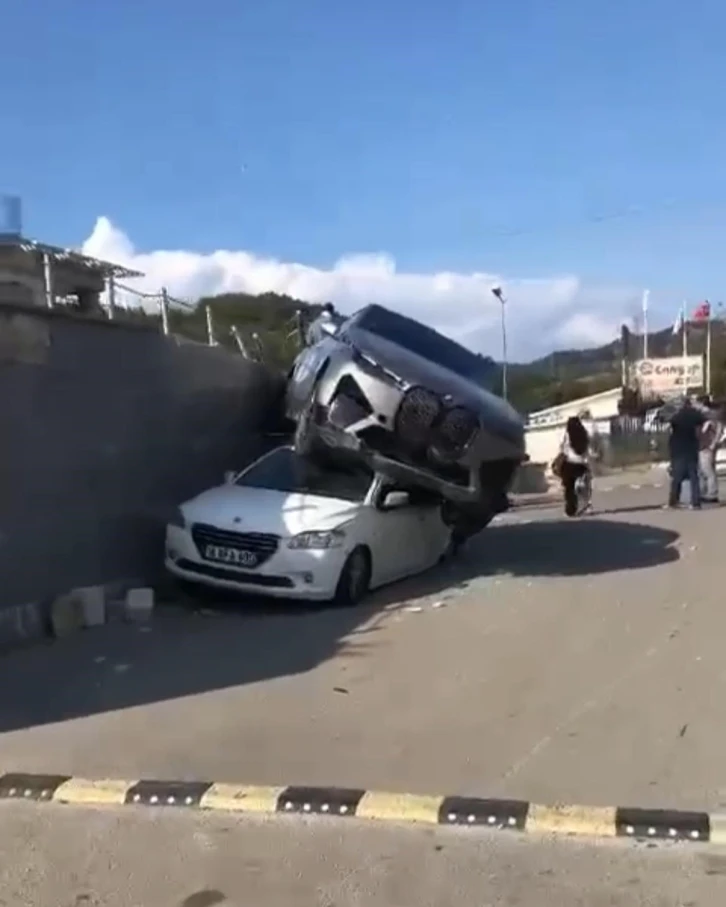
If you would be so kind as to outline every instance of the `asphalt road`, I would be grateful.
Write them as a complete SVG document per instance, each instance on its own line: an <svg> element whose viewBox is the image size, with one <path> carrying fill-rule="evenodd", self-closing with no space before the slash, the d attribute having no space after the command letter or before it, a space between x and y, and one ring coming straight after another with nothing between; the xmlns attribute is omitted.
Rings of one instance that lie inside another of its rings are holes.
<svg viewBox="0 0 726 907"><path fill-rule="evenodd" d="M726 854L691 845L650 848L621 841L596 845L482 833L473 835L450 829L422 829L361 825L352 820L336 824L283 817L269 821L180 812L78 810L68 807L5 802L0 809L0 903L20 907L278 907L338 907L418 905L422 907L585 907L721 907L726 879Z"/></svg>
<svg viewBox="0 0 726 907"><path fill-rule="evenodd" d="M726 613L723 602L724 510L661 512L664 489L624 485L595 496L600 512L582 521L565 520L556 508L531 508L510 515L489 529L459 563L382 592L367 607L337 611L285 606L239 606L197 615L171 610L149 627L113 626L88 632L64 642L18 651L0 660L0 770L43 771L91 776L170 777L275 784L320 784L437 793L507 796L538 801L726 809L723 708Z"/></svg>

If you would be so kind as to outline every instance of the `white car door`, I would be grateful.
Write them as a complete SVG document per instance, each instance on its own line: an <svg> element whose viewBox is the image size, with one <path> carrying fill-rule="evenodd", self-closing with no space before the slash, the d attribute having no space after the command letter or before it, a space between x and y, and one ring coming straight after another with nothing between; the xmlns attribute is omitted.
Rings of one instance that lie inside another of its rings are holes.
<svg viewBox="0 0 726 907"><path fill-rule="evenodd" d="M402 496L400 505L382 509L380 505L388 493L394 490L391 486L382 486L377 499L378 506L370 509L369 535L374 564L373 584L377 585L394 581L424 569L436 560L432 555L436 535L434 518L431 511L435 508L415 506L405 502Z"/></svg>
<svg viewBox="0 0 726 907"><path fill-rule="evenodd" d="M441 507L437 505L431 506L420 506L412 508L418 512L417 519L418 530L421 534L422 546L421 558L422 556L421 570L437 563L449 545L451 537L451 530L443 521L441 515Z"/></svg>

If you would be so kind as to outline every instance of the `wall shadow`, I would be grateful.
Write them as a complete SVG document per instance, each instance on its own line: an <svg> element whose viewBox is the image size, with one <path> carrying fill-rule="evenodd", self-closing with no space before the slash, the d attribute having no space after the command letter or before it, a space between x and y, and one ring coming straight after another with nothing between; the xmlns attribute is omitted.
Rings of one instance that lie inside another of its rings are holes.
<svg viewBox="0 0 726 907"><path fill-rule="evenodd" d="M242 467L262 451L258 429L282 379L224 349L175 342L173 338L126 324L79 319L61 310L19 310L0 305L0 433L3 439L0 451L0 608L45 599L77 586L154 576L166 517L177 503L220 481L225 469Z"/></svg>
<svg viewBox="0 0 726 907"><path fill-rule="evenodd" d="M356 638L375 632L369 621L384 609L404 605L413 597L445 593L475 577L506 574L523 578L605 576L608 572L649 568L677 560L676 532L646 525L595 519L504 525L489 528L457 559L412 579L373 594L365 605L351 609L243 601L209 596L200 602L201 614L180 607L162 610L148 627L120 624L87 631L63 641L18 650L0 658L0 687L5 691L0 708L0 732L54 722L302 673L333 657L343 646L365 658L367 639L359 645ZM211 616L202 616L212 603L216 606Z"/></svg>

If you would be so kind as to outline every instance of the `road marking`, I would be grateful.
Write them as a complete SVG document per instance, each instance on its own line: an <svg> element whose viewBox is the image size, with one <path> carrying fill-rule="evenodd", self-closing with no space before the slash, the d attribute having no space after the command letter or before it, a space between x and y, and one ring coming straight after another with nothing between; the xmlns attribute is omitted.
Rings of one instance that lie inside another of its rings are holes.
<svg viewBox="0 0 726 907"><path fill-rule="evenodd" d="M594 709L606 703L613 695L616 690L650 665L649 659L660 651L658 644L665 638L659 633L654 642L643 655L636 657L628 670L598 688L591 697L582 702L576 707L549 733L540 738L529 751L522 756L500 777L500 781L505 781L517 774L543 750L550 745L555 737L574 724ZM669 638L670 634L673 630L680 629L681 623L677 622L671 628L665 639Z"/></svg>

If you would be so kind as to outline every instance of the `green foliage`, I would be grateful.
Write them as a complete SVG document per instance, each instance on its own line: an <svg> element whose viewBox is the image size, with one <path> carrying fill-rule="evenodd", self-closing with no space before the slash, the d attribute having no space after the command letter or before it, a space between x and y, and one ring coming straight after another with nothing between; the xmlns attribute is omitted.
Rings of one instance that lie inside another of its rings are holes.
<svg viewBox="0 0 726 907"><path fill-rule="evenodd" d="M285 295L267 293L256 296L243 293L230 293L200 299L193 307L185 308L171 305L169 311L169 324L172 333L200 343L208 342L207 321L207 306L210 310L215 338L218 344L233 350L239 349L231 329L237 328L246 347L255 355L260 344L266 362L283 370L288 370L298 350L296 326L299 318L305 325L320 312L321 306L309 304ZM161 328L161 316L138 308L125 311L125 320Z"/></svg>
<svg viewBox="0 0 726 907"><path fill-rule="evenodd" d="M230 329L238 329L246 346L254 353L257 345L252 335L258 335L267 362L286 372L298 349L295 328L299 312L304 325L310 322L322 308L285 295L266 293L257 296L244 293L229 293L200 299L193 308L170 308L170 325L172 332L198 342L207 343L206 306L210 308L217 342L231 349L238 349ZM511 402L520 412L527 413L620 386L622 345L619 339L607 345L594 349L557 351L528 364L511 363L508 368L508 394ZM726 325L720 320L712 324L712 371L714 396L726 399ZM682 340L667 329L649 335L649 355L654 356L680 355ZM689 325L689 352L701 353L705 351L705 325ZM126 319L160 327L160 316L138 309L127 311ZM642 337L630 335L630 356L637 358L642 347ZM501 371L498 366L493 372L492 389L499 393L501 387Z"/></svg>
<svg viewBox="0 0 726 907"><path fill-rule="evenodd" d="M555 377L549 376L521 364L517 366L508 382L508 395L511 403L523 414L558 405L583 397L603 392L619 386L619 376L614 371L582 377L573 377L565 375Z"/></svg>

